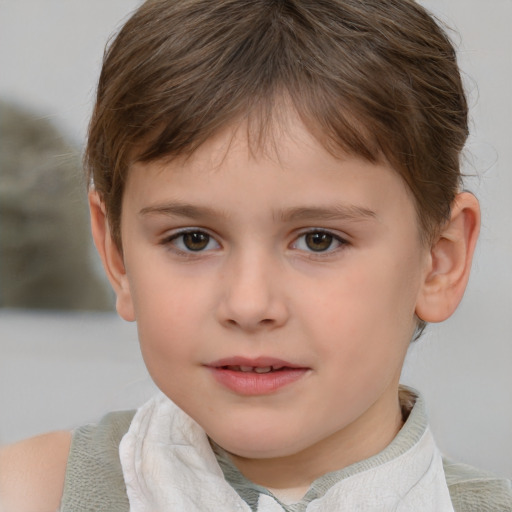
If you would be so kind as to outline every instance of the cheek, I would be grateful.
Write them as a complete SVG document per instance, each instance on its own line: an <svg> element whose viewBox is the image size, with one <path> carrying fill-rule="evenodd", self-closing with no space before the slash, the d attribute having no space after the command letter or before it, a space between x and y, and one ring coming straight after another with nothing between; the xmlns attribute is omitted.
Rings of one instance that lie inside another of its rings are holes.
<svg viewBox="0 0 512 512"><path fill-rule="evenodd" d="M153 250L141 251L137 259L127 266L129 281L138 323L150 323L156 326L160 324L165 325L171 322L175 328L180 328L181 324L186 324L186 319L198 313L206 299L205 289L207 285L203 275L199 275L190 268L181 271L169 262L165 253Z"/></svg>
<svg viewBox="0 0 512 512"><path fill-rule="evenodd" d="M378 262L361 259L357 265L351 265L350 270L345 274L340 273L335 282L326 283L326 288L317 298L317 304L310 335L321 332L322 350L324 357L330 352L331 357L338 358L341 365L349 371L382 365L382 361L400 361L407 348L415 326L414 311L418 280L414 273L408 270L411 266L392 257L386 258L382 256Z"/></svg>
<svg viewBox="0 0 512 512"><path fill-rule="evenodd" d="M186 305L186 301L170 300L166 302L158 301L155 295L152 301L145 302L143 307L138 310L137 327L141 353L146 367L153 381L165 394L174 398L179 402L179 397L188 394L189 388L190 371L195 362L199 361L199 355L197 351L197 344L193 341L198 338L197 329L192 333L192 326L197 325L197 320L186 315L193 309Z"/></svg>
<svg viewBox="0 0 512 512"><path fill-rule="evenodd" d="M199 287L199 283L194 283L180 277L158 272L150 272L146 271L139 273L133 273L131 277L131 287L142 354L150 371L154 366L158 368L162 365L180 367L180 361L194 356L194 351L197 345L196 339L200 337L202 328L205 324L204 311L208 311L207 298L203 290ZM137 286L142 282L144 286Z"/></svg>

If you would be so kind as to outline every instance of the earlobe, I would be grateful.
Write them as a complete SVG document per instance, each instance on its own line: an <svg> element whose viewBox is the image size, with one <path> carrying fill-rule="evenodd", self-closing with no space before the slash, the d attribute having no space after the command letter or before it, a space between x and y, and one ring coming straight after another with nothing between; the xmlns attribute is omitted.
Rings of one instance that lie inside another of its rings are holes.
<svg viewBox="0 0 512 512"><path fill-rule="evenodd" d="M462 299L469 277L472 261L480 226L480 211L477 199L470 193L464 192L457 195L452 205L451 215L436 241L430 249L428 264L416 306L416 315L421 319L427 322L440 322L451 316Z"/></svg>
<svg viewBox="0 0 512 512"><path fill-rule="evenodd" d="M120 316L127 321L134 321L135 317L132 298L128 279L121 251L114 241L110 231L106 215L105 207L99 195L95 190L91 190L88 195L89 203L92 233L95 245L101 259L108 278L116 294L116 308Z"/></svg>

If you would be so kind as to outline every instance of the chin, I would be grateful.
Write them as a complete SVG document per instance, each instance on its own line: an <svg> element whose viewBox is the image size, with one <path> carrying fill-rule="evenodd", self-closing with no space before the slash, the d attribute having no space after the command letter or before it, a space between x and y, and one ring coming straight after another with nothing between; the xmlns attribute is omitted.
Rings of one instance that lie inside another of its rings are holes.
<svg viewBox="0 0 512 512"><path fill-rule="evenodd" d="M299 438L296 433L290 432L283 432L278 435L274 432L269 432L265 429L254 432L247 431L243 432L231 432L227 435L221 436L209 435L213 440L226 451L239 457L252 459L279 458L293 455L307 448L310 444L304 439Z"/></svg>
<svg viewBox="0 0 512 512"><path fill-rule="evenodd" d="M248 459L268 459L281 458L294 455L298 451L291 447L275 446L269 445L263 441L263 442L256 446L252 444L249 449L247 444L238 444L228 443L227 447L226 444L216 443L229 453L238 457Z"/></svg>

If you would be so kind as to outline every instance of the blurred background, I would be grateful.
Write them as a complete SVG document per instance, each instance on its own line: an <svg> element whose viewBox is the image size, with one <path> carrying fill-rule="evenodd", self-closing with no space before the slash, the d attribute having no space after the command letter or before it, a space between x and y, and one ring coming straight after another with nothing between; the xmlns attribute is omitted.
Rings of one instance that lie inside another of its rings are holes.
<svg viewBox="0 0 512 512"><path fill-rule="evenodd" d="M107 40L140 2L136 0L0 0L0 444L50 430L67 428L98 419L106 410L137 407L155 390L140 358L135 325L122 322L115 316L113 295L104 278L90 239L80 159L104 46ZM471 281L461 307L449 322L430 326L423 338L411 347L402 381L424 391L433 429L441 449L454 458L512 478L512 97L509 90L512 82L512 0L430 0L421 2L452 27L471 107L471 135L465 155L466 187L480 198L484 220Z"/></svg>

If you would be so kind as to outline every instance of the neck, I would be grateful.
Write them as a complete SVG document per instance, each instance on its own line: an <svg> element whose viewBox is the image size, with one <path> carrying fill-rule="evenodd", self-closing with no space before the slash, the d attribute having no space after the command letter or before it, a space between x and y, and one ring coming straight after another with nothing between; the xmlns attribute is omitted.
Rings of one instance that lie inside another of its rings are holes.
<svg viewBox="0 0 512 512"><path fill-rule="evenodd" d="M297 453L281 457L260 459L256 458L245 458L230 453L230 458L244 476L253 482L264 487L275 489L294 489L306 492L312 482L324 474L344 468L352 464L370 457L378 453L391 443L403 424L401 408L396 393L393 400L379 400L354 422L313 445Z"/></svg>

